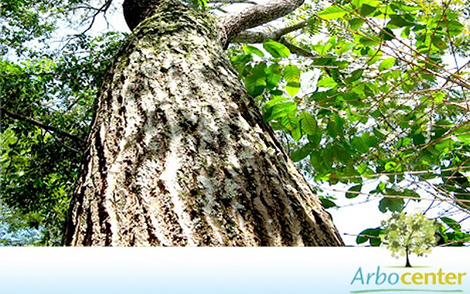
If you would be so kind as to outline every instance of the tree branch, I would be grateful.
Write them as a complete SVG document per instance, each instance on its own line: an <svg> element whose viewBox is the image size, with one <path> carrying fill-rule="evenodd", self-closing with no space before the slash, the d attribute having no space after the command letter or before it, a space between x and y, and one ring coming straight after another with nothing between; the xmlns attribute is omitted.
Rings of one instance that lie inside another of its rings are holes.
<svg viewBox="0 0 470 294"><path fill-rule="evenodd" d="M240 12L227 14L221 21L221 40L223 45L226 46L240 33L248 29L253 28L277 19L290 13L295 10L303 4L305 0L272 0L264 4L260 4L248 8Z"/></svg>
<svg viewBox="0 0 470 294"><path fill-rule="evenodd" d="M88 27L83 31L80 33L83 35L90 30L93 26L95 22L97 17L100 13L104 13L104 16L109 9L111 5L113 0L107 0L101 7L97 8L93 8L91 9L96 11L95 12L91 17L91 21ZM88 9L90 9L89 7Z"/></svg>
<svg viewBox="0 0 470 294"><path fill-rule="evenodd" d="M283 37L282 36L279 40L279 42L285 45L290 51L290 52L295 54L299 56L308 57L314 57L315 55L310 52L287 41L287 39Z"/></svg>
<svg viewBox="0 0 470 294"><path fill-rule="evenodd" d="M275 36L272 32L268 32L252 31L247 30L238 34L238 35L231 41L235 43L256 44L262 43L266 40L269 39L276 40Z"/></svg>
<svg viewBox="0 0 470 294"><path fill-rule="evenodd" d="M210 0L206 2L209 3L215 3L232 4L257 4L256 2L248 0Z"/></svg>
<svg viewBox="0 0 470 294"><path fill-rule="evenodd" d="M280 36L283 36L289 33L296 31L305 27L308 25L308 20L306 20L291 26L283 28L276 31L276 34Z"/></svg>
<svg viewBox="0 0 470 294"><path fill-rule="evenodd" d="M309 24L307 20L294 25L276 30L277 31L263 32L249 31L249 30L241 32L234 38L233 42L248 43L263 43L265 40L270 39L277 41L283 36L289 33L296 31L305 27Z"/></svg>
<svg viewBox="0 0 470 294"><path fill-rule="evenodd" d="M247 43L252 44L265 42L268 38L279 42L285 45L291 52L300 56L309 57L315 56L310 52L291 43L283 36L287 34L303 28L308 25L308 21L302 21L300 23L274 31L268 32L257 32L248 30L240 33L233 41L239 43Z"/></svg>
<svg viewBox="0 0 470 294"><path fill-rule="evenodd" d="M46 130L51 131L58 134L73 140L78 143L82 145L85 143L82 139L77 136L67 132L60 130L56 128L37 121L30 118L10 111L2 107L0 107L0 112L7 115L12 118L30 123L36 126Z"/></svg>

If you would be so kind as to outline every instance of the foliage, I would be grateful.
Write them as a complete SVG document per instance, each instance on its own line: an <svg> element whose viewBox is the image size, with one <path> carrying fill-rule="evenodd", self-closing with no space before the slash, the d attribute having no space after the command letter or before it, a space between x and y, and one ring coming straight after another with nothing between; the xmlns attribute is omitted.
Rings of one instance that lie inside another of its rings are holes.
<svg viewBox="0 0 470 294"><path fill-rule="evenodd" d="M442 217L437 225L437 232L436 234L438 245L457 246L463 246L470 241L470 234L464 231L460 223L449 217Z"/></svg>
<svg viewBox="0 0 470 294"><path fill-rule="evenodd" d="M93 109L93 102L105 71L113 54L117 51L122 34L109 32L96 37L81 35L67 41L59 52L46 50L42 47L32 48L24 42L29 41L42 42L55 29L52 25L43 30L42 23L51 20L38 14L58 12L59 7L47 2L14 1L2 7L2 17L7 16L10 23L2 23L2 31L7 30L11 33L2 35L3 40L10 40L6 43L11 55L16 51L16 58L5 59L0 62L0 96L2 103L1 107L15 113L60 131L70 133L72 137L64 137L58 132L43 129L37 125L3 114L0 138L1 158L1 172L0 199L16 216L23 215L21 222L25 226L9 226L10 231L24 232L25 227L38 229L42 236L35 244L57 245L60 241L70 197L73 190L83 149L83 141L88 131ZM17 33L26 28L35 31L37 35L29 35L28 39L18 39ZM29 15L36 13L37 23L27 23L21 13ZM37 6L43 7L36 11Z"/></svg>
<svg viewBox="0 0 470 294"><path fill-rule="evenodd" d="M468 174L470 157L470 121L467 97L470 89L468 63L462 63L458 52L468 52L469 47L458 40L468 39L469 18L463 20L461 12L469 9L462 2L426 3L407 1L392 1L355 0L351 1L337 1L323 9L310 6L291 18L287 24L307 20L301 36L289 39L295 45L312 54L300 59L283 44L268 40L263 45L264 52L257 47L244 45L232 61L248 91L262 105L265 121L270 122L274 129L290 135L290 140L285 141L292 158L321 188L322 183L347 185L351 188L344 194L349 200L365 194L369 197L382 197L378 208L382 212L402 212L410 201L418 202L431 200L450 203L453 210L468 214L470 206ZM362 193L365 183L377 187L370 192Z"/></svg>
<svg viewBox="0 0 470 294"><path fill-rule="evenodd" d="M436 230L434 221L427 219L423 214L409 215L405 213L395 213L390 217L388 221L385 221L381 224L385 227L384 234L380 235L381 240L392 253L392 256L397 257L406 255L406 265L407 267L411 266L409 262L409 256L412 252L418 256L422 256L431 252L436 242L435 237Z"/></svg>
<svg viewBox="0 0 470 294"><path fill-rule="evenodd" d="M373 246L379 246L383 243L380 237L383 233L384 235L385 229L382 227L378 227L376 228L372 228L366 229L359 234L356 239L356 244L361 244L365 243L369 241L370 245Z"/></svg>
<svg viewBox="0 0 470 294"><path fill-rule="evenodd" d="M36 229L31 225L34 222L39 223L35 220L38 216L32 213L26 215L14 213L0 202L0 246L15 246L36 245L40 245L42 235L40 231Z"/></svg>
<svg viewBox="0 0 470 294"><path fill-rule="evenodd" d="M198 9L202 9L202 10L206 9L207 5L207 0L191 0L193 7L197 8Z"/></svg>

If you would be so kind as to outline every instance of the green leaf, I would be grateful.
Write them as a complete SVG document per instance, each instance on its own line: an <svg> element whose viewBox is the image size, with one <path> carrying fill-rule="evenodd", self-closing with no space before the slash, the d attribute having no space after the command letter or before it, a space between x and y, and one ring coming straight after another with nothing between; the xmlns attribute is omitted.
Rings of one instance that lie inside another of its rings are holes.
<svg viewBox="0 0 470 294"><path fill-rule="evenodd" d="M437 47L438 49L443 50L447 49L448 47L447 43L445 42L441 36L439 36L435 35L432 41L433 41L433 45Z"/></svg>
<svg viewBox="0 0 470 294"><path fill-rule="evenodd" d="M376 10L376 7L370 6L366 4L363 4L360 9L360 14L365 17L366 16L370 15L370 14Z"/></svg>
<svg viewBox="0 0 470 294"><path fill-rule="evenodd" d="M393 172L394 171L397 164L396 163L392 161L389 161L384 165L385 171L389 172Z"/></svg>
<svg viewBox="0 0 470 294"><path fill-rule="evenodd" d="M298 123L294 125L291 124L292 128L290 129L291 135L294 140L294 141L298 142L301 138L302 137L302 133L300 128L298 124Z"/></svg>
<svg viewBox="0 0 470 294"><path fill-rule="evenodd" d="M333 138L337 138L338 136L342 136L344 131L344 124L343 120L339 117L339 115L335 113L330 118L328 122L327 129L328 134Z"/></svg>
<svg viewBox="0 0 470 294"><path fill-rule="evenodd" d="M404 189L405 190L401 193L398 193L398 195L402 195L408 197L415 198L417 199L411 199L414 200L420 201L420 197L421 198L419 194L415 191L408 189Z"/></svg>
<svg viewBox="0 0 470 294"><path fill-rule="evenodd" d="M309 135L315 135L318 129L317 123L316 119L309 113L304 111L300 113L300 119L301 127L304 132Z"/></svg>
<svg viewBox="0 0 470 294"><path fill-rule="evenodd" d="M286 58L290 56L290 50L284 45L280 43L274 41L270 39L267 39L263 44L263 48L275 58Z"/></svg>
<svg viewBox="0 0 470 294"><path fill-rule="evenodd" d="M356 185L352 187L346 192L346 198L351 199L355 198L360 195L361 189L362 189L362 185Z"/></svg>
<svg viewBox="0 0 470 294"><path fill-rule="evenodd" d="M351 145L357 150L362 153L366 153L368 152L370 147L365 143L362 137L353 137L351 140Z"/></svg>
<svg viewBox="0 0 470 294"><path fill-rule="evenodd" d="M362 19L358 18L354 18L348 21L348 22L352 30L357 30L366 22Z"/></svg>
<svg viewBox="0 0 470 294"><path fill-rule="evenodd" d="M370 59L367 63L367 65L371 65L375 63L380 60L383 54L383 52L381 51L377 52L376 52L370 55Z"/></svg>
<svg viewBox="0 0 470 294"><path fill-rule="evenodd" d="M400 148L408 146L411 142L411 139L407 137L403 137L405 138L400 138L397 143L396 145L397 149L401 149Z"/></svg>
<svg viewBox="0 0 470 294"><path fill-rule="evenodd" d="M386 198L382 198L379 204L379 210L383 213L384 213L388 211L395 212L399 212L403 211L405 202L404 203L404 199L400 198L394 198L384 197Z"/></svg>
<svg viewBox="0 0 470 294"><path fill-rule="evenodd" d="M349 51L355 47L356 45L356 43L341 43L336 46L335 52L339 55L344 54L344 53ZM336 62L336 65L341 68L347 68L349 63L348 63L344 61L340 61Z"/></svg>
<svg viewBox="0 0 470 294"><path fill-rule="evenodd" d="M459 231L461 229L461 225L458 222L451 218L447 217L441 217L440 220L442 221L451 228L456 231Z"/></svg>
<svg viewBox="0 0 470 294"><path fill-rule="evenodd" d="M380 45L382 42L382 40L376 36L368 35L367 36L361 37L359 40L359 41L362 45L367 46L367 47L372 46L372 47Z"/></svg>
<svg viewBox="0 0 470 294"><path fill-rule="evenodd" d="M291 159L295 162L297 162L303 159L308 156L311 152L313 147L311 143L309 143L307 144L301 148L291 153Z"/></svg>
<svg viewBox="0 0 470 294"><path fill-rule="evenodd" d="M383 133L383 132L376 128L374 128L373 131L374 135L379 139L382 140L386 138L387 137L386 134Z"/></svg>
<svg viewBox="0 0 470 294"><path fill-rule="evenodd" d="M205 8L207 3L206 4L206 0L191 0L191 2L194 8L199 9L203 9Z"/></svg>
<svg viewBox="0 0 470 294"><path fill-rule="evenodd" d="M266 117L265 118L265 122L266 122L280 118L289 115L289 114L294 115L297 108L297 104L291 101L286 101L288 102L282 102L273 106L270 110L269 112L265 112L265 115L270 115Z"/></svg>
<svg viewBox="0 0 470 294"><path fill-rule="evenodd" d="M446 235L448 242L452 242L450 246L463 246L467 243L470 238L470 234L462 232L449 232L451 233L447 233Z"/></svg>
<svg viewBox="0 0 470 294"><path fill-rule="evenodd" d="M240 55L237 55L231 58L231 62L241 77L245 71L247 67L246 66L247 63L253 61L253 56L250 54L244 54Z"/></svg>
<svg viewBox="0 0 470 294"><path fill-rule="evenodd" d="M347 12L347 11L337 6L331 6L317 13L318 16L322 18L327 20L341 18L348 13Z"/></svg>
<svg viewBox="0 0 470 294"><path fill-rule="evenodd" d="M280 97L273 99L265 103L264 108L265 113L267 110L272 109L273 106L282 102L289 100L289 98L283 97Z"/></svg>
<svg viewBox="0 0 470 294"><path fill-rule="evenodd" d="M337 161L342 163L346 165L349 165L353 163L352 151L351 153L350 150L345 148L342 145L336 144L333 146L334 151L336 155Z"/></svg>
<svg viewBox="0 0 470 294"><path fill-rule="evenodd" d="M454 141L451 139L445 139L434 145L436 146L434 146L438 151L442 152L449 151L453 149Z"/></svg>
<svg viewBox="0 0 470 294"><path fill-rule="evenodd" d="M301 89L300 84L299 82L289 82L286 86L285 88L290 97L294 97L300 90Z"/></svg>
<svg viewBox="0 0 470 294"><path fill-rule="evenodd" d="M462 142L466 144L470 144L470 133L466 133L468 134L465 134L457 136L457 139Z"/></svg>
<svg viewBox="0 0 470 294"><path fill-rule="evenodd" d="M359 245L364 243L368 241L369 239L370 238L363 235L365 235L365 231L362 232L358 235L356 239L356 243Z"/></svg>
<svg viewBox="0 0 470 294"><path fill-rule="evenodd" d="M323 207L326 209L333 207L336 207L337 206L336 203L335 203L329 199L325 197L320 196L319 198L321 202Z"/></svg>
<svg viewBox="0 0 470 294"><path fill-rule="evenodd" d="M317 148L321 145L320 144L322 137L322 133L319 131L312 135L308 135L308 139L310 143L312 143L315 148Z"/></svg>
<svg viewBox="0 0 470 294"><path fill-rule="evenodd" d="M370 228L366 229L359 233L358 237L356 239L356 243L358 244L362 244L368 241L369 241L372 246L378 246L381 244L381 240L379 236L383 233L383 229L379 227L377 228Z"/></svg>
<svg viewBox="0 0 470 294"><path fill-rule="evenodd" d="M242 48L245 52L249 54L253 54L257 55L261 57L264 57L264 53L262 51L255 47L250 45L243 45Z"/></svg>
<svg viewBox="0 0 470 294"><path fill-rule="evenodd" d="M415 145L420 145L425 143L425 141L426 141L424 136L420 133L417 134L412 137L413 143Z"/></svg>
<svg viewBox="0 0 470 294"><path fill-rule="evenodd" d="M286 88L286 90L291 97L293 97L299 92L300 88L300 79L301 71L297 66L293 65L289 65L285 67L284 72L284 77L287 83Z"/></svg>
<svg viewBox="0 0 470 294"><path fill-rule="evenodd" d="M378 143L378 141L376 137L371 135L368 133L363 133L362 136L363 141L367 144L368 147L373 148L371 147L376 147Z"/></svg>
<svg viewBox="0 0 470 294"><path fill-rule="evenodd" d="M289 65L284 68L284 77L287 82L296 82L300 81L301 70L298 67L294 65Z"/></svg>
<svg viewBox="0 0 470 294"><path fill-rule="evenodd" d="M386 41L390 41L391 40L396 39L396 37L394 33L391 29L385 27L384 29L383 27L383 31L380 32L379 37Z"/></svg>
<svg viewBox="0 0 470 294"><path fill-rule="evenodd" d="M272 99L264 104L263 109L263 118L265 122L268 122L269 121L271 116L272 116L273 110L275 105L285 102L293 102L288 99L289 98L281 97L277 97L273 99Z"/></svg>
<svg viewBox="0 0 470 294"><path fill-rule="evenodd" d="M378 237L372 238L370 238L370 245L376 247L380 246L382 243L382 242L379 236Z"/></svg>
<svg viewBox="0 0 470 294"><path fill-rule="evenodd" d="M328 78L324 78L319 81L318 80L317 87L328 88L332 88L336 86L337 84L335 80L331 77L326 77Z"/></svg>
<svg viewBox="0 0 470 294"><path fill-rule="evenodd" d="M406 20L402 16L398 15L390 15L390 19L392 19L388 22L387 27L394 28L400 28L413 25L413 23Z"/></svg>
<svg viewBox="0 0 470 294"><path fill-rule="evenodd" d="M464 25L459 22L455 20L450 20L452 21L446 22L448 31L451 36L456 36L460 34L464 28Z"/></svg>
<svg viewBox="0 0 470 294"><path fill-rule="evenodd" d="M355 70L351 73L349 79L348 77L348 82L351 82L349 83L356 81L361 78L364 72L364 69L359 69Z"/></svg>
<svg viewBox="0 0 470 294"><path fill-rule="evenodd" d="M265 62L260 64L256 65L251 72L249 72L245 79L245 84L247 91L251 96L255 97L263 93L263 92L266 87L266 66Z"/></svg>
<svg viewBox="0 0 470 294"><path fill-rule="evenodd" d="M321 155L320 161L321 159L325 168L330 169L332 166L334 161L334 157L333 150L330 148L327 148L323 149L320 155Z"/></svg>
<svg viewBox="0 0 470 294"><path fill-rule="evenodd" d="M315 169L317 172L322 173L324 172L325 168L324 164L323 166L323 161L320 157L318 153L316 154L312 154L314 153L310 154L310 161L312 165Z"/></svg>
<svg viewBox="0 0 470 294"><path fill-rule="evenodd" d="M282 77L282 66L278 64L272 64L267 68L266 73L266 80L267 84L266 89L271 90L279 86L279 81L280 81Z"/></svg>
<svg viewBox="0 0 470 294"><path fill-rule="evenodd" d="M352 0L351 2L355 7L360 8L363 4L367 4L371 6L376 7L381 4L381 1L371 0Z"/></svg>
<svg viewBox="0 0 470 294"><path fill-rule="evenodd" d="M384 59L380 64L379 66L379 70L381 71L389 69L393 67L395 63L395 58L391 57L391 58Z"/></svg>

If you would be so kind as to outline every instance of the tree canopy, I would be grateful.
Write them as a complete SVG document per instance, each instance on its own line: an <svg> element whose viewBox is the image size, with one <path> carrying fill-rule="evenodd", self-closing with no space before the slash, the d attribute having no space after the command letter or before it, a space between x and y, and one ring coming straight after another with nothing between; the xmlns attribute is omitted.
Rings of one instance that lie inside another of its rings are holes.
<svg viewBox="0 0 470 294"><path fill-rule="evenodd" d="M431 252L436 240L434 222L428 219L421 214L412 215L400 214L393 214L389 220L383 222L383 225L386 227L385 234L381 235L381 238L392 253L392 256L397 258L400 256L406 256L406 267L411 267L409 256L412 252L418 256L422 256Z"/></svg>
<svg viewBox="0 0 470 294"><path fill-rule="evenodd" d="M462 245L470 239L469 229L463 221L470 216L470 128L469 105L470 7L466 1L376 0L321 1L311 0L290 14L264 26L236 34L227 50L241 81L263 111L264 118L276 131L291 157L316 189L325 207L333 209L337 206L330 187L341 184L349 188L341 193L353 203L380 197L379 211L401 213L411 201L430 203L423 213L433 210L442 244ZM77 175L85 140L93 114L93 103L106 71L127 33L102 28L98 33L93 30L99 20L121 12L119 1L52 1L8 0L1 3L0 91L2 120L0 145L1 151L1 169L0 204L8 217L0 220L11 225L9 231L36 229L39 234L31 244L59 245L68 205ZM255 1L197 1L187 1L197 9L218 15L229 12L243 2L249 7L257 5ZM356 241L379 246L385 227L365 228ZM7 238L1 235L2 242L10 244Z"/></svg>

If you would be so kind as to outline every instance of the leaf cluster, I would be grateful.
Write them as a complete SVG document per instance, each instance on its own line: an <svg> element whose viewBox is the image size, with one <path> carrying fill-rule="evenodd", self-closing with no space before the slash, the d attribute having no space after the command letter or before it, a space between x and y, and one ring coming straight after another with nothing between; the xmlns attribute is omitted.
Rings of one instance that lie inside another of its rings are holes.
<svg viewBox="0 0 470 294"><path fill-rule="evenodd" d="M2 102L2 108L8 111L3 113L0 140L1 155L0 159L1 167L0 199L13 215L22 217L23 227L10 226L8 230L22 232L25 226L40 232L41 238L36 243L53 245L60 242L69 202L77 175L85 139L90 123L93 110L93 102L106 70L118 48L123 37L121 33L105 33L97 37L77 36L70 40L58 51L37 51L33 48L28 49L31 54L28 58L6 59L0 62L0 98ZM65 137L61 134L66 133L71 136ZM24 116L27 120L17 119ZM45 130L42 125L49 126ZM8 115L13 112L16 116Z"/></svg>
<svg viewBox="0 0 470 294"><path fill-rule="evenodd" d="M310 54L305 57L298 56L278 41L267 40L260 46L243 45L231 60L248 91L259 103L264 113L264 119L287 140L283 140L293 160L319 185L326 183L333 185L340 183L351 187L345 194L348 199L360 197L382 197L378 207L381 212L402 212L410 201L418 202L426 198L449 203L456 210L467 213L470 206L470 188L468 180L470 147L468 138L470 133L468 98L470 88L468 63L460 64L459 60L468 52L469 47L458 40L468 38L469 19L462 18L466 5L418 4L412 1L396 1L355 0L351 1L336 1L322 10L312 5L302 10L289 20L308 20L300 36L286 38ZM334 207L334 202L327 197L319 197L327 207ZM366 234L376 238L383 231L371 228ZM372 191L365 193L363 187L373 181L376 186ZM365 240L376 244L381 242L373 238Z"/></svg>
<svg viewBox="0 0 470 294"><path fill-rule="evenodd" d="M380 235L381 240L394 257L405 256L406 253L413 253L418 256L422 256L431 252L436 243L435 235L436 229L434 221L427 219L424 215L420 213L413 215L409 215L405 213L395 213L388 220L381 223L385 227L384 234Z"/></svg>

